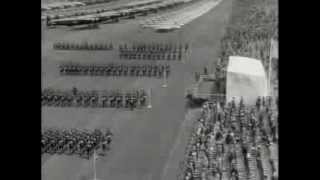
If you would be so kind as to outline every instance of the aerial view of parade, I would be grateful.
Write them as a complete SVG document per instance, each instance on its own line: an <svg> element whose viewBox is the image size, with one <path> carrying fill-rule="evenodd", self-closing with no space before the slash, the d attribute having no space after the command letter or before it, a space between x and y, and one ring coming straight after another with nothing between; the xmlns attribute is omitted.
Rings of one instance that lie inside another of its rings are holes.
<svg viewBox="0 0 320 180"><path fill-rule="evenodd" d="M278 180L278 7L278 0L41 0L41 29L42 35L41 88L41 176L42 180Z"/></svg>

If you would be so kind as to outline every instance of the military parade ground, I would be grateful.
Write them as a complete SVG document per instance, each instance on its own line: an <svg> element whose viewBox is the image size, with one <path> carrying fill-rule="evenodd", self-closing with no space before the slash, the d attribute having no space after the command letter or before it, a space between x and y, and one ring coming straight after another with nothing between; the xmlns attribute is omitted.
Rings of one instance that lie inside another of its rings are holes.
<svg viewBox="0 0 320 180"><path fill-rule="evenodd" d="M201 105L194 108L187 107L188 99L185 94L198 82L209 74L215 74L214 78L219 78L220 63L225 64L225 55L237 55L227 52L222 56L224 41L234 12L242 8L236 0L116 0L94 1L90 0L78 1L51 2L42 0L42 95L41 99L42 107L42 165L41 176L43 180L128 180L150 180L221 179L218 175L199 175L196 165L190 169L187 160L189 155L195 158L191 151L200 152L197 142L190 142L190 136L203 136L205 132L195 133L195 126L201 116L204 121L201 126L209 126L206 117L211 112L206 103L208 99L198 99ZM255 113L265 113L270 116L271 100L267 98L256 102ZM277 134L275 128L275 120L270 121L268 129L269 144L276 144ZM234 113L233 109L240 111L242 106L224 102L227 110L217 113L221 116ZM227 179L238 178L242 179L251 177L260 180L259 172L247 177L237 171L231 172ZM223 87L213 92L211 88L209 93L216 93L225 98ZM248 142L246 145L252 147L252 152L263 151ZM266 177L271 180L270 172L275 170L268 166ZM208 165L204 171L219 172ZM232 128L228 124L223 124L223 128ZM249 121L240 125L250 126ZM217 105L213 105L212 111L217 109ZM246 111L246 118L249 119L249 112ZM226 118L228 122L234 123L230 118ZM189 145L199 149L191 150ZM222 130L220 134L229 134ZM217 134L215 129L211 136ZM239 143L235 137L234 144ZM217 129L219 125L211 125ZM221 152L221 157L227 156ZM245 2L254 0L240 0Z"/></svg>

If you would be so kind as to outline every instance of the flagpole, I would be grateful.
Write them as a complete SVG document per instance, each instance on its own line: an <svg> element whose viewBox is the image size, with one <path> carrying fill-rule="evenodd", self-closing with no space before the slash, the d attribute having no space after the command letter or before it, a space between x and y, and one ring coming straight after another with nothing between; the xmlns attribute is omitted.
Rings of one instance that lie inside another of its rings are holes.
<svg viewBox="0 0 320 180"><path fill-rule="evenodd" d="M183 56L182 54L182 60L181 60L184 65L185 63L185 59L187 56L186 52L185 51Z"/></svg>
<svg viewBox="0 0 320 180"><path fill-rule="evenodd" d="M186 62L186 60L189 56L189 49L190 51L189 43L187 48L187 50L185 46L184 49L185 47L184 52L184 56L183 57L185 58L182 58L182 63L185 64Z"/></svg>
<svg viewBox="0 0 320 180"><path fill-rule="evenodd" d="M96 157L97 159L96 154L95 150L94 149L93 160L93 165L94 175L94 179L92 180L98 180L96 177Z"/></svg>
<svg viewBox="0 0 320 180"><path fill-rule="evenodd" d="M186 62L187 57L188 59L189 54L187 53L190 53L186 50L185 50L183 55L182 56L182 63L185 64Z"/></svg>
<svg viewBox="0 0 320 180"><path fill-rule="evenodd" d="M161 86L164 88L168 87L167 86L166 72L164 69L164 84Z"/></svg>
<svg viewBox="0 0 320 180"><path fill-rule="evenodd" d="M147 107L147 108L151 109L149 108L152 108L151 99L151 92L152 94L151 89L150 87L149 92L149 103Z"/></svg>
<svg viewBox="0 0 320 180"><path fill-rule="evenodd" d="M269 79L268 84L269 82L268 86L269 90L269 94L270 96L272 95L271 92L272 92L271 87L271 80L272 66L272 61L271 63L272 59L272 57L273 43L271 38L270 44L269 59L269 69L268 67L269 71L268 76Z"/></svg>

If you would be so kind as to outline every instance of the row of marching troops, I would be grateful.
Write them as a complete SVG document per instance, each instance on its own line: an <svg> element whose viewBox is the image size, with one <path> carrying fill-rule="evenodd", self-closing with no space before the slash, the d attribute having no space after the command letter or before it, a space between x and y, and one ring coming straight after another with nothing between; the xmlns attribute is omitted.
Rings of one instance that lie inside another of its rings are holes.
<svg viewBox="0 0 320 180"><path fill-rule="evenodd" d="M189 48L189 44L184 44L186 45L180 44L171 44L155 43L151 44L141 43L136 43L138 44L133 44L130 46L126 44L120 44L119 47L119 55L120 59L131 60L181 60L183 56L188 50Z"/></svg>
<svg viewBox="0 0 320 180"><path fill-rule="evenodd" d="M136 108L141 108L147 106L147 94L144 89L128 91L125 92L120 90L102 91L80 91L75 87L71 90L59 90L48 88L43 90L41 98L42 106L67 107L75 107L98 108L128 108L132 110Z"/></svg>
<svg viewBox="0 0 320 180"><path fill-rule="evenodd" d="M143 52L139 53L131 51L121 51L119 55L120 60L161 60L174 61L176 60L181 61L183 57L183 53L179 51L180 52L160 52L156 53L152 52Z"/></svg>
<svg viewBox="0 0 320 180"><path fill-rule="evenodd" d="M81 43L67 42L55 42L53 45L53 49L58 50L113 50L113 46L112 42L108 43L91 43L85 42Z"/></svg>
<svg viewBox="0 0 320 180"><path fill-rule="evenodd" d="M237 105L233 101L222 108L216 103L204 103L202 110L202 115L195 124L189 140L185 154L185 159L182 163L182 171L180 178L184 180L205 180L209 179L226 180L267 180L278 179L278 148L277 119L275 106L273 101L259 98L255 107L247 107L241 102Z"/></svg>
<svg viewBox="0 0 320 180"><path fill-rule="evenodd" d="M119 50L120 52L125 51L144 52L158 53L161 52L187 52L189 48L189 44L188 43L182 44L163 43L150 43L152 44L144 43L134 43L130 45L129 45L125 43L123 44L119 44Z"/></svg>
<svg viewBox="0 0 320 180"><path fill-rule="evenodd" d="M127 64L111 63L103 65L78 64L70 63L64 63L66 64L62 64L59 66L60 74L63 75L78 75L87 76L85 75L92 76L125 76L148 77L164 77L164 73L166 73L166 77L168 77L170 73L170 65L166 64L166 65L161 64L153 65L144 65L146 64L135 65Z"/></svg>
<svg viewBox="0 0 320 180"><path fill-rule="evenodd" d="M92 156L94 152L97 152L100 156L104 156L110 148L111 143L113 134L109 129L104 130L96 129L92 130L80 129L69 129L47 128L42 129L41 148L41 153L44 154L75 155L79 155L80 158L84 158L88 159Z"/></svg>

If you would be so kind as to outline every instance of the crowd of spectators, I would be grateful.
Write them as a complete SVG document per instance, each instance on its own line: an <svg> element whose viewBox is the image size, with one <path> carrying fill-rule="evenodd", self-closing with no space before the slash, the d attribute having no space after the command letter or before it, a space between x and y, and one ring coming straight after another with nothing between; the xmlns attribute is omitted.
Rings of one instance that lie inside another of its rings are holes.
<svg viewBox="0 0 320 180"><path fill-rule="evenodd" d="M216 76L223 80L226 75L226 68L228 64L228 60L229 56L241 56L253 58L261 60L267 72L269 72L271 40L278 41L278 13L277 0L237 0L235 6L242 7L241 10L232 12L230 22L226 28L226 32L221 41L220 60L216 66L218 71ZM273 59L272 64L272 72L275 76L272 80L273 86L276 87L278 82L278 72L277 59Z"/></svg>
<svg viewBox="0 0 320 180"><path fill-rule="evenodd" d="M195 123L187 147L184 160L181 167L182 172L179 178L185 180L241 180L272 180L278 178L278 126L277 107L271 97L263 98L258 97L255 106L246 106L242 100L237 104L234 100L225 106L220 106L220 104L215 102L208 102L203 105L201 117Z"/></svg>
<svg viewBox="0 0 320 180"><path fill-rule="evenodd" d="M226 34L221 41L221 58L223 62L227 61L229 56L236 55L250 57L262 60L266 65L269 58L269 54L271 39L278 40L278 13L276 7L268 1L260 0L240 0L239 4L249 1L252 3L245 11L240 11L241 15L237 14L233 14L230 25L226 28Z"/></svg>

